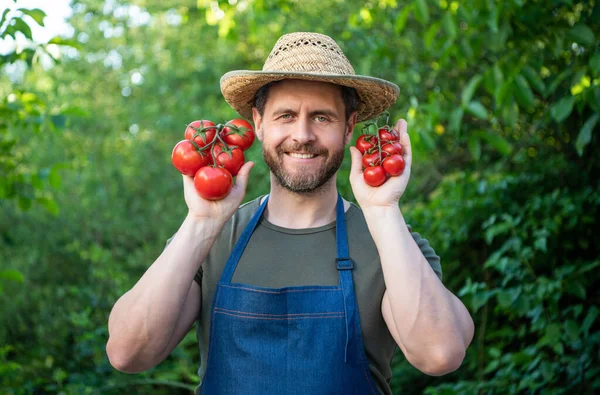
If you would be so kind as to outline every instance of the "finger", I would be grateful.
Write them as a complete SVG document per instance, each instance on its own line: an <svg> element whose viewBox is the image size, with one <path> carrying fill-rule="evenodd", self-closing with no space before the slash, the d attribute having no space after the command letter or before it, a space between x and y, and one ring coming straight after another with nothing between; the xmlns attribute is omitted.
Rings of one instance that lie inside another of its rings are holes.
<svg viewBox="0 0 600 395"><path fill-rule="evenodd" d="M360 175L362 168L362 155L356 147L352 146L350 147L351 159L352 163L351 165L351 169L350 176L353 177Z"/></svg>
<svg viewBox="0 0 600 395"><path fill-rule="evenodd" d="M402 119L399 119L395 124L393 127L393 130L395 130L399 136L403 133L407 133L407 124L406 120Z"/></svg>
<svg viewBox="0 0 600 395"><path fill-rule="evenodd" d="M245 191L246 188L248 183L250 172L254 165L254 162L250 161L244 164L240 169L236 177L236 179L235 186Z"/></svg>

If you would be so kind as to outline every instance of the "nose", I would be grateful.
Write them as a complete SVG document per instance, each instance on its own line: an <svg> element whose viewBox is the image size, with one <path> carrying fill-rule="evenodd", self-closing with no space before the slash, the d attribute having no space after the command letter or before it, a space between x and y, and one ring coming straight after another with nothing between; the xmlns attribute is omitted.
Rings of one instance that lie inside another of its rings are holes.
<svg viewBox="0 0 600 395"><path fill-rule="evenodd" d="M316 137L312 128L312 124L309 118L301 115L296 123L291 138L296 142L300 144L304 144L313 142Z"/></svg>

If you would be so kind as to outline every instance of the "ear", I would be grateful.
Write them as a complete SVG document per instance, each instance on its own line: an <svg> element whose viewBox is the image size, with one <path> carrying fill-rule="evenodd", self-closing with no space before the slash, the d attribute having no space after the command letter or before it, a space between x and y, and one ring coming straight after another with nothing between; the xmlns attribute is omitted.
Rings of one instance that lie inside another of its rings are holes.
<svg viewBox="0 0 600 395"><path fill-rule="evenodd" d="M347 145L351 142L354 129L355 126L357 122L357 112L353 112L355 113L352 113L348 120L346 124L345 135L345 144Z"/></svg>
<svg viewBox="0 0 600 395"><path fill-rule="evenodd" d="M263 140L262 118L257 108L253 106L252 111L253 116L253 120L255 127L255 132L258 139L258 140L262 142Z"/></svg>

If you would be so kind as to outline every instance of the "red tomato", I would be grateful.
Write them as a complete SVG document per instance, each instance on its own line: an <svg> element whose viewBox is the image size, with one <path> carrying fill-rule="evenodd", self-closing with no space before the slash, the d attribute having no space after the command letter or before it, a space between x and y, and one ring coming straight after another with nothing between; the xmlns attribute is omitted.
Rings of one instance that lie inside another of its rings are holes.
<svg viewBox="0 0 600 395"><path fill-rule="evenodd" d="M224 141L229 145L236 146L240 147L243 151L247 150L253 143L255 139L255 134L252 125L248 122L242 119L233 119L226 124L228 125L232 125L239 128L237 131L230 127L225 126L221 132L221 136Z"/></svg>
<svg viewBox="0 0 600 395"><path fill-rule="evenodd" d="M386 180L386 173L382 166L372 166L366 168L363 174L364 179L367 184L373 187L377 187L383 184Z"/></svg>
<svg viewBox="0 0 600 395"><path fill-rule="evenodd" d="M376 152L365 154L362 158L362 163L365 168L373 166L377 166L381 164L381 158L378 152L376 150Z"/></svg>
<svg viewBox="0 0 600 395"><path fill-rule="evenodd" d="M405 160L401 155L395 154L384 159L382 166L387 173L392 176L397 176L403 173L405 166Z"/></svg>
<svg viewBox="0 0 600 395"><path fill-rule="evenodd" d="M396 133L393 129L379 128L378 133L379 137L382 142L394 141L398 141L399 139Z"/></svg>
<svg viewBox="0 0 600 395"><path fill-rule="evenodd" d="M382 152L386 152L385 156L390 156L395 154L402 155L403 153L403 149L402 145L398 142L388 142L390 143L383 144L381 148Z"/></svg>
<svg viewBox="0 0 600 395"><path fill-rule="evenodd" d="M185 134L185 139L192 140L193 136L198 132L199 134L194 138L194 142L200 147L210 144L214 140L216 133L216 126L213 122L206 120L196 120L189 124L186 129ZM202 131L200 130L204 128L210 128L206 130Z"/></svg>
<svg viewBox="0 0 600 395"><path fill-rule="evenodd" d="M192 143L187 140L183 140L176 144L172 152L172 162L175 168L177 168L182 174L193 177L200 168L209 164L209 156L205 153L198 152Z"/></svg>
<svg viewBox="0 0 600 395"><path fill-rule="evenodd" d="M375 146L377 142L374 135L368 135L364 134L366 135L361 135L357 140L355 145L359 151L363 154L371 148Z"/></svg>
<svg viewBox="0 0 600 395"><path fill-rule="evenodd" d="M204 166L195 174L194 181L195 188L201 197L207 200L220 200L226 197L232 189L232 176L226 169L218 167Z"/></svg>
<svg viewBox="0 0 600 395"><path fill-rule="evenodd" d="M235 177L244 163L245 158L242 149L238 147L232 147L228 149L222 150L222 146L217 149L222 151L217 155L215 155L217 165L223 167L231 173L231 175ZM215 144L215 152L218 146Z"/></svg>

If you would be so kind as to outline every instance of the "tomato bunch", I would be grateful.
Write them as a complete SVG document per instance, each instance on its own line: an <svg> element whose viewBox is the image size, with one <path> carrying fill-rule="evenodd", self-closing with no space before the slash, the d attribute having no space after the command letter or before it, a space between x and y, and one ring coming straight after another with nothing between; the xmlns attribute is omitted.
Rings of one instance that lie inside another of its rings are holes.
<svg viewBox="0 0 600 395"><path fill-rule="evenodd" d="M359 137L356 142L356 148L363 154L362 163L364 171L363 176L366 183L371 186L376 187L382 185L391 176L398 176L402 174L405 168L404 151L400 143L398 134L388 126L378 127L374 128L376 132L369 132L370 128L366 127L367 132Z"/></svg>
<svg viewBox="0 0 600 395"><path fill-rule="evenodd" d="M185 130L185 139L176 144L172 152L172 162L175 168L183 174L194 178L195 189L202 198L209 200L219 200L225 198L229 193L233 185L233 179L238 173L245 161L244 152L253 144L255 137L253 126L248 122L242 119L234 119L223 125L206 120L197 120L190 123Z"/></svg>

